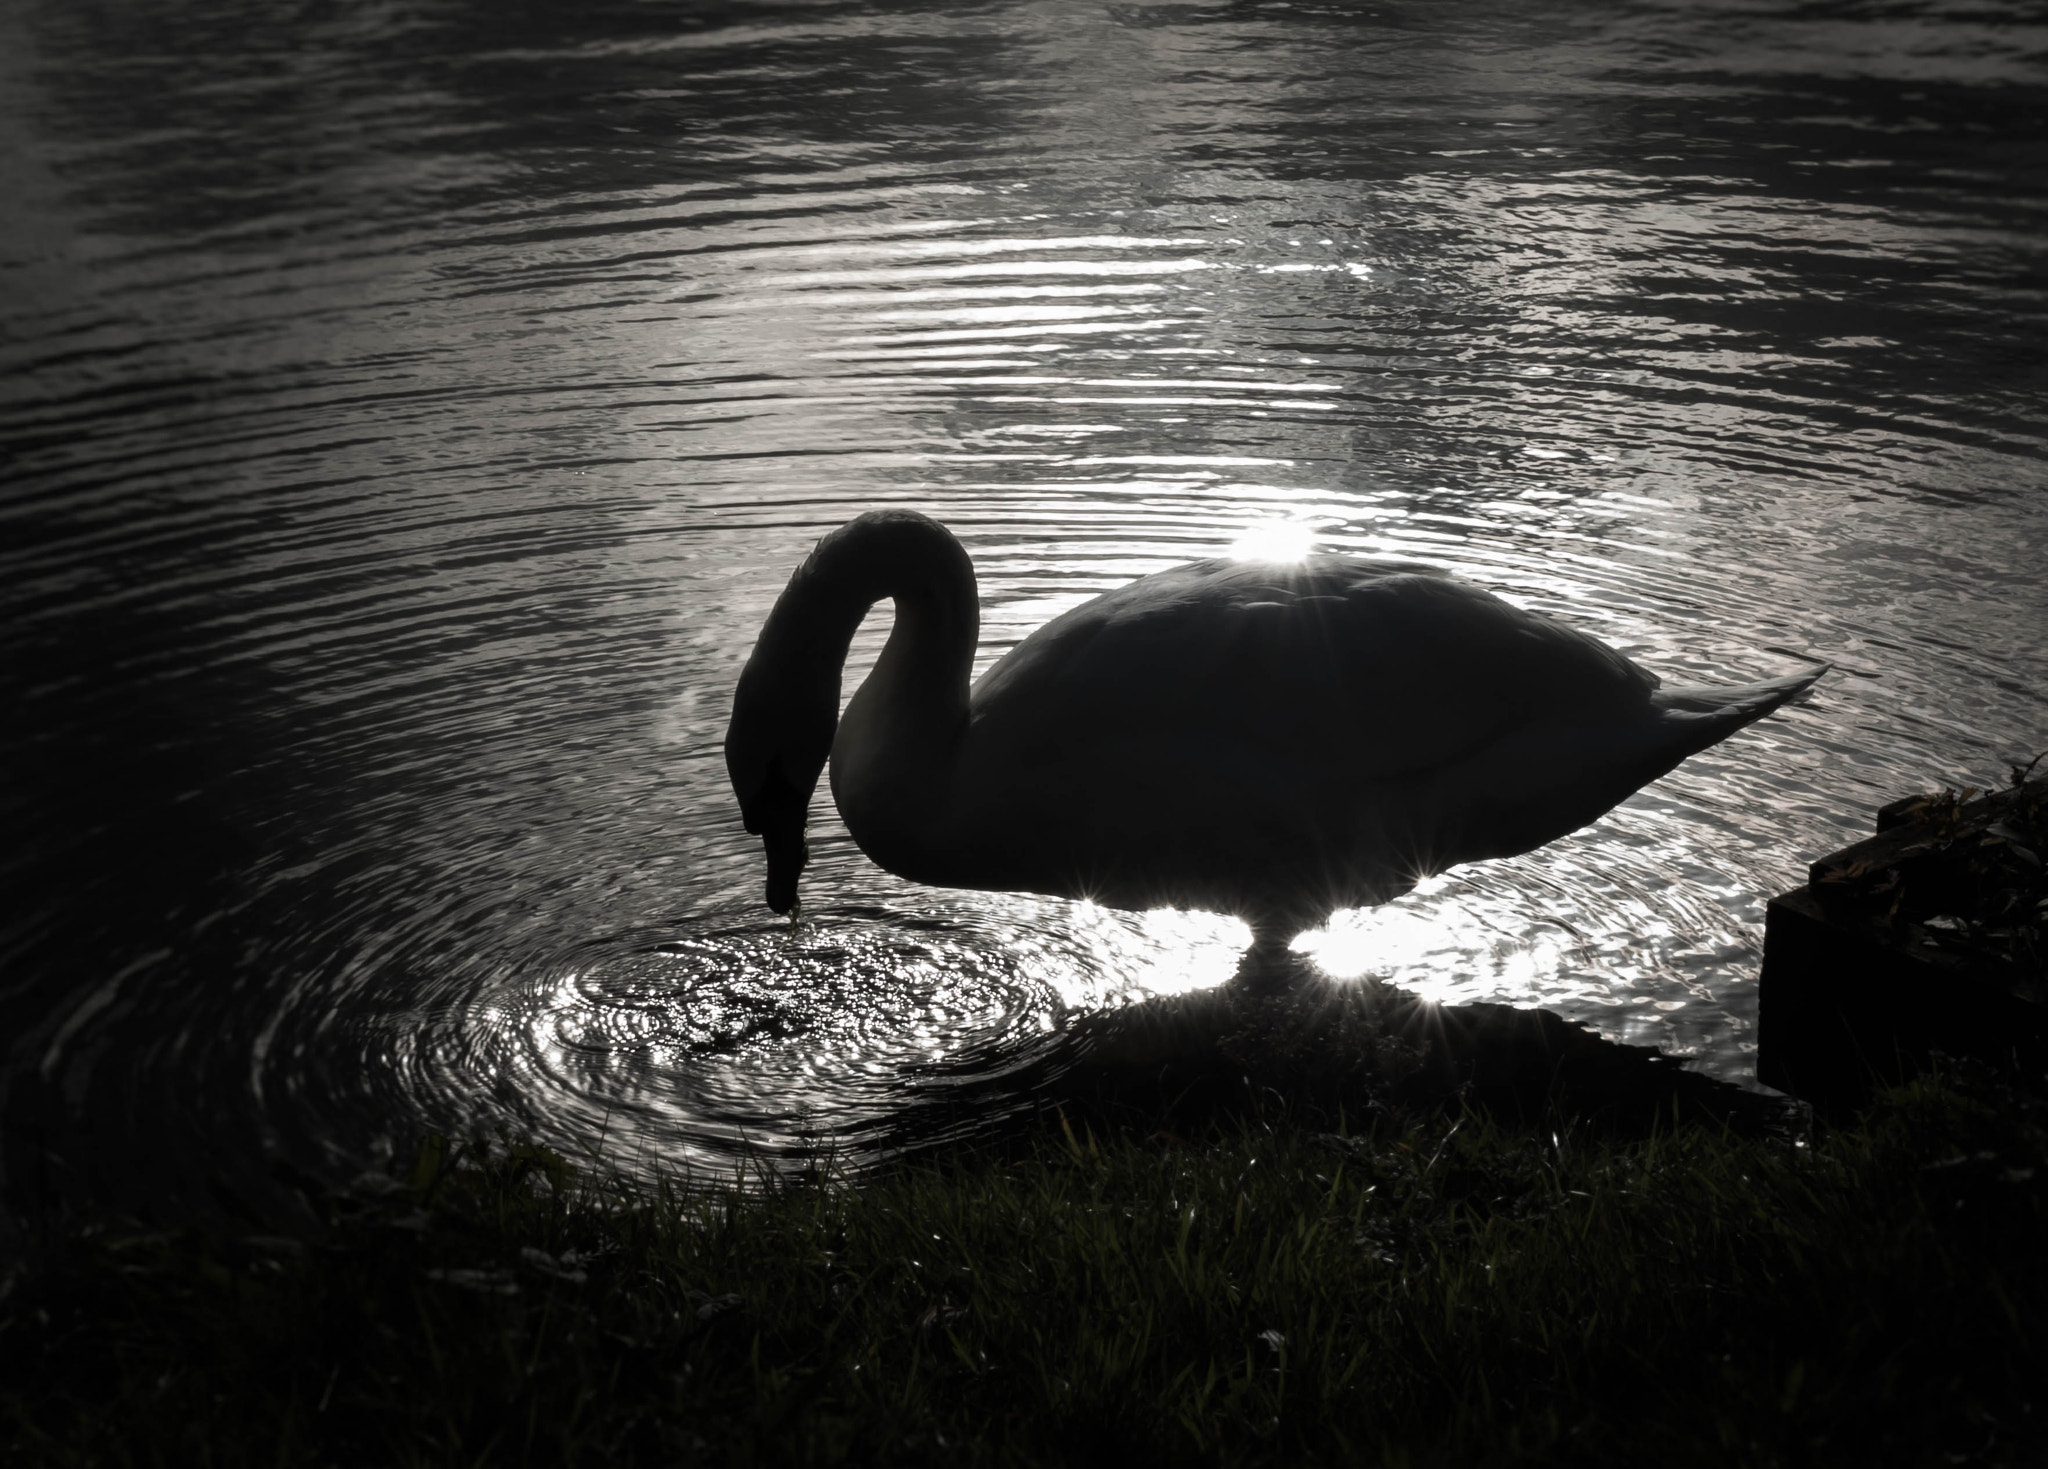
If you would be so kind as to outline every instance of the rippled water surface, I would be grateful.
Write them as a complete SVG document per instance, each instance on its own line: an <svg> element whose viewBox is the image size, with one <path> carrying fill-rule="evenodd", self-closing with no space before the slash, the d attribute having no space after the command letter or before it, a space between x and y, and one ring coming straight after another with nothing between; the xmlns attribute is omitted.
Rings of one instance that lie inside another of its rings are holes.
<svg viewBox="0 0 2048 1469"><path fill-rule="evenodd" d="M2048 742L2048 28L2000 5L1213 3L317 5L170 0L146 7L19 3L0 22L6 382L0 417L8 905L1 984L6 1188L17 1203L228 1186L269 1158L336 1167L408 1129L506 1125L629 1160L714 1161L744 1141L868 1146L943 1067L999 1067L1083 1014L1223 980L1244 934L1232 920L911 887L866 862L820 797L800 932L760 906L761 862L727 791L719 744L737 670L786 575L822 531L875 504L917 506L959 533L981 573L982 666L1088 595L1247 539L1425 558L1595 633L1673 681L1745 681L1833 660L1816 696L1692 761L1593 826L1534 855L1460 870L1309 941L1325 966L1446 997L1538 1005L1749 1079L1763 903L1900 793L1991 777ZM887 608L856 639L856 666L879 650Z"/></svg>

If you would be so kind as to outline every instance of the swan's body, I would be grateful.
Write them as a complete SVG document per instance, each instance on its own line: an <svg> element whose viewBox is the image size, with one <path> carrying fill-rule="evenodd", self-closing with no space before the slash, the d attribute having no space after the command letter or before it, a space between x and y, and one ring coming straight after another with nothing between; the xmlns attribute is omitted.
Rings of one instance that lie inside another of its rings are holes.
<svg viewBox="0 0 2048 1469"><path fill-rule="evenodd" d="M1123 908L1190 907L1242 915L1266 943L1320 923L1337 908L1386 902L1454 863L1525 852L1594 820L1638 788L1806 689L1819 671L1734 689L1660 689L1657 678L1592 638L1424 566L1323 557L1287 564L1211 560L1146 577L1066 613L1032 635L969 688L979 609L969 558L942 526L907 511L866 514L824 538L782 594L741 677L725 752L748 830L763 834L769 857L768 905L780 913L794 907L807 803L829 751L834 797L856 843L882 867L923 884L1076 896ZM875 669L835 726L841 670L851 636L871 604L893 596L897 620Z"/></svg>

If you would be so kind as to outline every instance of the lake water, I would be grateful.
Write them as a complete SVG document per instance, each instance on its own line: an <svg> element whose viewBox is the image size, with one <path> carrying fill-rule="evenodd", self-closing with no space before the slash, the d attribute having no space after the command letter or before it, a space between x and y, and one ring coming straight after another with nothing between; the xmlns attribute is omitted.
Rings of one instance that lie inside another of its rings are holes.
<svg viewBox="0 0 2048 1469"><path fill-rule="evenodd" d="M719 1163L739 1144L872 1146L935 1062L1016 1055L1085 1014L1222 981L1244 935L1230 920L910 887L865 862L820 796L801 932L768 914L719 751L735 675L786 575L823 531L876 504L916 506L957 531L981 573L984 666L1053 614L1131 578L1259 537L1432 561L1597 634L1672 681L1747 681L1833 660L1820 690L1538 854L1461 870L1312 940L1324 965L1446 998L1540 1006L1748 1083L1764 903L1901 793L1999 779L2048 737L2048 25L2001 4L848 3L313 6L239 0L96 6L22 0L0 20L5 342L0 610L8 845L0 1042L5 1194L14 1207L251 1195L271 1159L333 1173L420 1127L507 1127L630 1164ZM859 635L848 690L884 635L884 608Z"/></svg>

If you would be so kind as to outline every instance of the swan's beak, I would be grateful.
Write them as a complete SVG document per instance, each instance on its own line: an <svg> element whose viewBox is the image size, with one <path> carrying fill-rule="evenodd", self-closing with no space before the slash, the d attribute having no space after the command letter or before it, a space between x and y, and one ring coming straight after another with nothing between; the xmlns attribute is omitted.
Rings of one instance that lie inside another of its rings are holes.
<svg viewBox="0 0 2048 1469"><path fill-rule="evenodd" d="M791 913L796 907L798 883L801 872L808 863L808 847L801 825L791 828L772 828L762 834L768 862L766 901L771 910L779 914Z"/></svg>

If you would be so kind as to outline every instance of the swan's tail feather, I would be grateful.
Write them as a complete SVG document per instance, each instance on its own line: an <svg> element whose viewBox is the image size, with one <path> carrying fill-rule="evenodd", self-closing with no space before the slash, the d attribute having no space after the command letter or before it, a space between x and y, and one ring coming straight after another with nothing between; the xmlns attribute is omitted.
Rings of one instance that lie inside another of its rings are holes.
<svg viewBox="0 0 2048 1469"><path fill-rule="evenodd" d="M1738 687L1675 687L1654 691L1643 716L1578 723L1562 720L1524 729L1493 746L1486 760L1462 769L1457 797L1442 796L1446 817L1439 846L1460 861L1525 852L1598 818L1634 791L1795 698L1828 670L1824 667L1799 674Z"/></svg>
<svg viewBox="0 0 2048 1469"><path fill-rule="evenodd" d="M1651 704L1660 717L1658 722L1670 740L1667 749L1675 756L1673 763L1712 745L1752 722L1759 720L1809 689L1832 665L1825 665L1797 674L1735 687L1683 686L1661 688L1651 695Z"/></svg>

